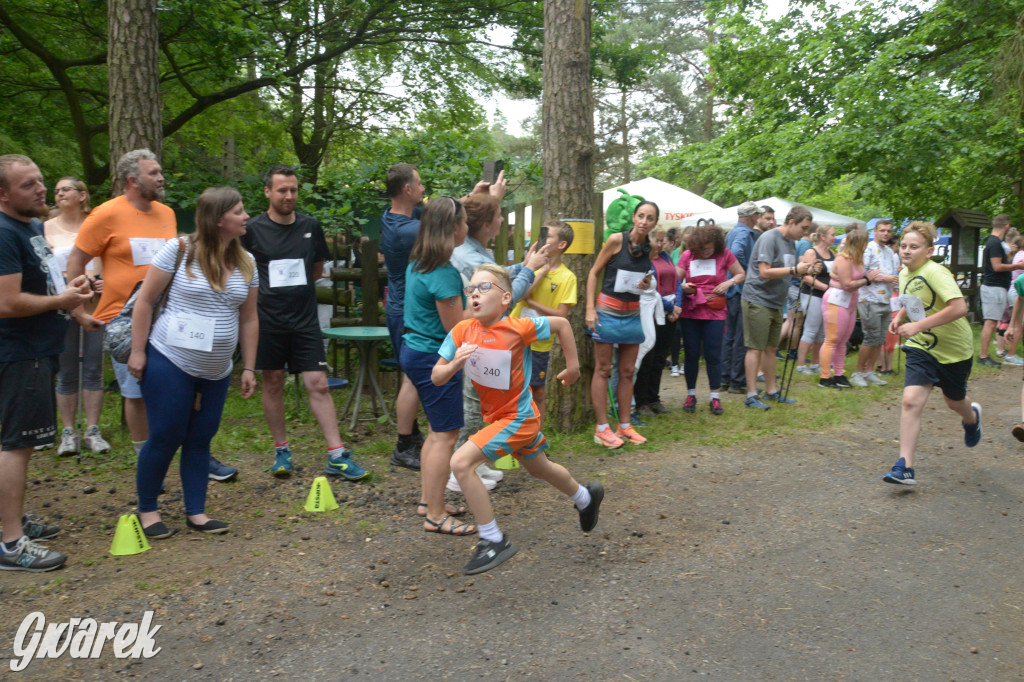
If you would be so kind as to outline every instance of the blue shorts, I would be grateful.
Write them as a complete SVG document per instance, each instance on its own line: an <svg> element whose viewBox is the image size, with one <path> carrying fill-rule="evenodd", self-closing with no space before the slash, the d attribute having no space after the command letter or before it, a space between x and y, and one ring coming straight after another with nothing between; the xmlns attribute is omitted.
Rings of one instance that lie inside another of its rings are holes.
<svg viewBox="0 0 1024 682"><path fill-rule="evenodd" d="M904 346L906 360L905 369L905 386L929 386L933 385L939 387L946 398L952 401L961 401L967 396L967 383L971 371L973 359L969 358L962 361L948 364L941 364L932 355L921 349Z"/></svg>
<svg viewBox="0 0 1024 682"><path fill-rule="evenodd" d="M550 356L550 351L546 352L534 351L531 350L532 358L532 373L529 386L534 387L546 385L547 374Z"/></svg>
<svg viewBox="0 0 1024 682"><path fill-rule="evenodd" d="M393 357L400 362L401 350L403 346L404 320L404 315L395 315L386 313L385 317L388 330L393 351Z"/></svg>
<svg viewBox="0 0 1024 682"><path fill-rule="evenodd" d="M142 394L140 385L138 380L128 372L127 363L119 363L111 357L111 360L120 391L122 397L128 399L142 399Z"/></svg>
<svg viewBox="0 0 1024 682"><path fill-rule="evenodd" d="M435 386L431 379L432 370L441 356L436 353L422 353L405 344L401 347L400 366L415 387L432 431L439 432L458 431L463 427L464 421L462 388L464 372L460 371L443 386Z"/></svg>

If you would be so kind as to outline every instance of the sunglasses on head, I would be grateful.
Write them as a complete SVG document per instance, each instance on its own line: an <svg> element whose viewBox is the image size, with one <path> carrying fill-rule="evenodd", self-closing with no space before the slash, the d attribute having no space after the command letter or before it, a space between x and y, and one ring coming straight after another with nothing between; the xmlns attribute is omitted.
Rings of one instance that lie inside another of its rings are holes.
<svg viewBox="0 0 1024 682"><path fill-rule="evenodd" d="M492 287L494 287L506 293L508 292L495 283L488 281L477 284L471 284L466 286L463 291L467 296L471 295L478 290L482 293L490 291Z"/></svg>
<svg viewBox="0 0 1024 682"><path fill-rule="evenodd" d="M462 205L460 201L455 196L445 195L441 198L447 198L451 200L454 205L454 209L456 214L462 209Z"/></svg>

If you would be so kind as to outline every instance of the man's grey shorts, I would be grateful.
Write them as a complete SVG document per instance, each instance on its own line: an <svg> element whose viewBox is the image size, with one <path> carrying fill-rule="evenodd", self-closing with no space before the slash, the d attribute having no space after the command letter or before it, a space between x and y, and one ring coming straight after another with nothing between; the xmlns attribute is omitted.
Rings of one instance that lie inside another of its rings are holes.
<svg viewBox="0 0 1024 682"><path fill-rule="evenodd" d="M1001 287L982 285L980 288L982 307L983 319L997 321L1001 320L1007 307L1008 297L1008 290Z"/></svg>
<svg viewBox="0 0 1024 682"><path fill-rule="evenodd" d="M888 303L872 301L859 301L857 306L864 335L863 345L871 347L884 345L888 327L892 316L891 305Z"/></svg>
<svg viewBox="0 0 1024 682"><path fill-rule="evenodd" d="M800 314L805 315L808 309L808 298L809 290L803 286L804 296L800 296L801 286L791 284L788 290L786 307L788 316L792 315L794 311Z"/></svg>

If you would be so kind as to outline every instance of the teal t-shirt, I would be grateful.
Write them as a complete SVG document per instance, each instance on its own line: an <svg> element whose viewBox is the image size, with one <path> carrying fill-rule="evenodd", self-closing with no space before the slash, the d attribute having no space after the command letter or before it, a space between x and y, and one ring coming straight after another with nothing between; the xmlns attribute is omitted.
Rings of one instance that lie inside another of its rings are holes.
<svg viewBox="0 0 1024 682"><path fill-rule="evenodd" d="M404 324L406 330L402 339L413 349L423 353L437 353L447 334L443 326L436 305L437 301L459 296L464 309L466 300L463 291L463 283L459 272L450 264L443 265L428 273L416 272L416 262L410 262L406 270L404 301Z"/></svg>

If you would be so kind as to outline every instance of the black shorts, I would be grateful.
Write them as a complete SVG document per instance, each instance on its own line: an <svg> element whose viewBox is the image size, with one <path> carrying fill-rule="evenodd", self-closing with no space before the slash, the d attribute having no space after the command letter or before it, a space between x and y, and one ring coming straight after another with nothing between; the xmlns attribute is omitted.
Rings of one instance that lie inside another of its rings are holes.
<svg viewBox="0 0 1024 682"><path fill-rule="evenodd" d="M529 383L530 387L545 386L550 356L550 351L547 352L531 351L532 357L532 375Z"/></svg>
<svg viewBox="0 0 1024 682"><path fill-rule="evenodd" d="M34 360L0 363L0 446L6 451L30 448L54 442L57 433L56 417L55 379L59 364L57 355Z"/></svg>
<svg viewBox="0 0 1024 682"><path fill-rule="evenodd" d="M259 337L255 369L260 370L282 370L286 368L291 373L326 371L327 367L322 332L317 328L286 332L272 332L260 333Z"/></svg>
<svg viewBox="0 0 1024 682"><path fill-rule="evenodd" d="M947 364L941 364L930 354L920 349L909 347L904 347L906 359L905 368L905 386L928 386L933 385L939 387L945 397L952 401L961 401L967 396L967 384L971 371L973 359L969 358L958 362Z"/></svg>

